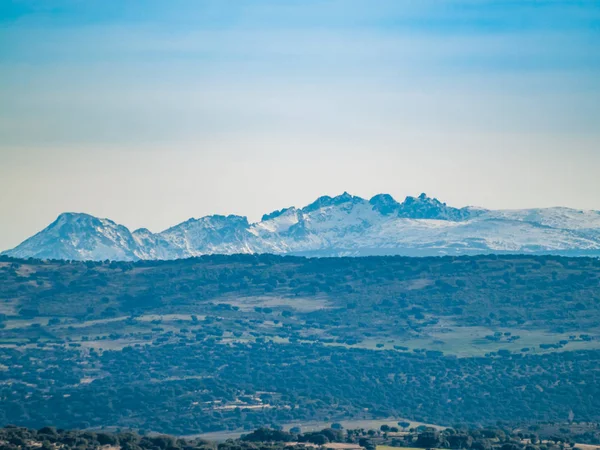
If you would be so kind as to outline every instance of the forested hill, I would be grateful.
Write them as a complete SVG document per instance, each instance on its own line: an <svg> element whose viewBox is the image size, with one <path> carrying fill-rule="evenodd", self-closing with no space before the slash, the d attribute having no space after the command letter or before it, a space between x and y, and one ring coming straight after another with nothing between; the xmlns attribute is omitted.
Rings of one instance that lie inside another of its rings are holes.
<svg viewBox="0 0 600 450"><path fill-rule="evenodd" d="M0 423L39 427L50 424L62 427L118 426L184 434L307 421L334 421L396 417L445 425L460 422L487 424L502 420L600 420L600 407L600 260L589 258L498 256L425 258L387 257L311 259L265 255L207 256L178 261L115 262L73 262L0 259Z"/></svg>

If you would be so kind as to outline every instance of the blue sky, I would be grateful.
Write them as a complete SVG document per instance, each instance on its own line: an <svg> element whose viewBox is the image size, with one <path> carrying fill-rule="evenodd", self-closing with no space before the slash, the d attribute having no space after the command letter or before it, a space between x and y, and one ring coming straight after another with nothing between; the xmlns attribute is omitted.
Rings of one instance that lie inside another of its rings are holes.
<svg viewBox="0 0 600 450"><path fill-rule="evenodd" d="M293 204L303 205L320 195L347 191L364 196L386 191L399 198L424 191L458 206L470 204L501 208L560 205L599 210L600 130L600 1L479 1L381 0L359 1L232 0L228 1L4 0L0 9L0 248L12 247L65 211L80 211L111 218L133 228L144 226L157 231L184 219L212 213L239 213L256 220L265 212Z"/></svg>

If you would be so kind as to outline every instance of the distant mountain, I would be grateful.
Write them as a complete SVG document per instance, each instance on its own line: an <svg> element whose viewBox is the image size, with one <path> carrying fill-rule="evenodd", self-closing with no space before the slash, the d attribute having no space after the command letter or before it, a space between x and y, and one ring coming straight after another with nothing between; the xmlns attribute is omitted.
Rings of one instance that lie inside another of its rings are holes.
<svg viewBox="0 0 600 450"><path fill-rule="evenodd" d="M125 260L140 259L140 255L136 251L138 244L131 232L125 227L107 219L100 219L86 214L68 213L63 213L45 229L27 240L16 248L5 253L17 257L32 257L42 259L56 259L77 260L100 259Z"/></svg>
<svg viewBox="0 0 600 450"><path fill-rule="evenodd" d="M379 194L368 200L345 193L335 197L323 196L301 209L291 207L265 214L259 222L249 223L246 217L214 215L187 221L159 233L143 229L132 232L108 219L101 219L85 214L65 213L45 229L4 254L21 258L97 260L178 259L206 254L261 253L292 254L311 256L353 256L395 254L419 256L494 253L543 253L574 255L600 255L600 212L560 208L513 210L490 210L470 207L454 208L424 194L398 202L387 194Z"/></svg>

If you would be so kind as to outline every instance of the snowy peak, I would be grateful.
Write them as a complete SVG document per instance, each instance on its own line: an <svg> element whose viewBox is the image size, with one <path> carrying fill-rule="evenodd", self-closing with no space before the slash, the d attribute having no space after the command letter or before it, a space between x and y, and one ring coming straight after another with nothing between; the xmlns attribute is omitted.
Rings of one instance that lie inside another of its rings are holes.
<svg viewBox="0 0 600 450"><path fill-rule="evenodd" d="M417 197L407 196L403 202L399 203L388 194L379 194L371 198L369 202L373 207L373 209L384 215L393 215L403 218L459 221L466 220L474 216L475 211L468 208L459 209L448 206L437 199L428 197L424 192Z"/></svg>
<svg viewBox="0 0 600 450"><path fill-rule="evenodd" d="M88 226L99 227L106 227L117 226L115 223L108 219L100 219L91 215L83 213L66 212L59 215L55 221L49 226L49 228L65 230L74 229Z"/></svg>
<svg viewBox="0 0 600 450"><path fill-rule="evenodd" d="M188 256L196 256L206 253L235 253L232 249L239 248L242 253L247 253L247 240L253 236L249 231L249 223L246 217L234 215L225 216L221 215L214 215L195 219L191 219L156 235L162 239L170 245L176 253Z"/></svg>
<svg viewBox="0 0 600 450"><path fill-rule="evenodd" d="M249 225L247 218L242 216L231 215L227 216L219 215L213 215L211 216L207 216L197 219L190 219L182 223L168 229L158 234L165 236L180 233L216 232L226 232L227 230L246 229Z"/></svg>
<svg viewBox="0 0 600 450"><path fill-rule="evenodd" d="M270 213L266 214L263 215L261 219L262 222L272 220L277 218L295 208L291 207L292 208L285 208L280 210L276 210Z"/></svg>
<svg viewBox="0 0 600 450"><path fill-rule="evenodd" d="M137 246L133 237L127 228L107 219L100 219L90 215L81 213L63 213L43 231L30 238L8 254L12 256L24 258L28 257L62 259L138 259L136 252Z"/></svg>
<svg viewBox="0 0 600 450"><path fill-rule="evenodd" d="M428 197L424 192L418 197L414 197L408 196L400 206L398 213L399 217L419 219L426 219L449 220L457 221L469 219L472 213L467 208L459 209L448 206L437 199Z"/></svg>
<svg viewBox="0 0 600 450"><path fill-rule="evenodd" d="M287 208L267 214L263 215L261 222L254 224L253 228L258 234L263 230L273 233L274 232L280 233L285 232L291 227L298 223L302 218L302 213L292 206L291 208Z"/></svg>
<svg viewBox="0 0 600 450"><path fill-rule="evenodd" d="M353 196L346 192L342 194L334 197L324 196L320 197L312 203L302 209L302 212L307 213L326 207L337 206L349 203L353 204L362 203L366 201L358 196Z"/></svg>
<svg viewBox="0 0 600 450"><path fill-rule="evenodd" d="M265 214L259 222L250 223L246 217L235 215L213 215L186 221L157 234L143 228L132 232L110 220L79 213L64 213L42 231L4 254L21 258L97 260L177 259L207 254L258 253L297 254L312 256L333 256L391 254L419 256L509 252L514 253L551 253L600 256L600 212L560 208L491 211L479 208L455 208L425 194L416 197L408 196L401 204L388 194L378 194L367 200L345 192L334 197L323 196L303 208L290 207Z"/></svg>
<svg viewBox="0 0 600 450"><path fill-rule="evenodd" d="M400 208L400 204L389 194L379 194L372 197L369 202L373 207L373 209L383 215L387 215L396 214Z"/></svg>

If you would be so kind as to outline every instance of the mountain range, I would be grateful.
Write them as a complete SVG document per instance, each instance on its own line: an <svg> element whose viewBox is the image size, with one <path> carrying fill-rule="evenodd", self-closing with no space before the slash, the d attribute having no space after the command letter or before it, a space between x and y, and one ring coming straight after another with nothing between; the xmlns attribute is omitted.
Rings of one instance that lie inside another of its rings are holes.
<svg viewBox="0 0 600 450"><path fill-rule="evenodd" d="M265 214L260 221L251 224L246 217L214 215L189 220L159 233L143 229L133 231L112 221L81 213L63 213L50 225L15 248L1 254L19 258L79 260L142 260L187 258L206 254L267 253L313 256L359 256L391 254L417 256L499 253L526 253L600 256L600 212L579 210L561 207L514 210L490 210L476 207L454 208L424 194L399 202L387 194L379 194L369 200L346 193L334 197L323 196L303 208L291 207Z"/></svg>

